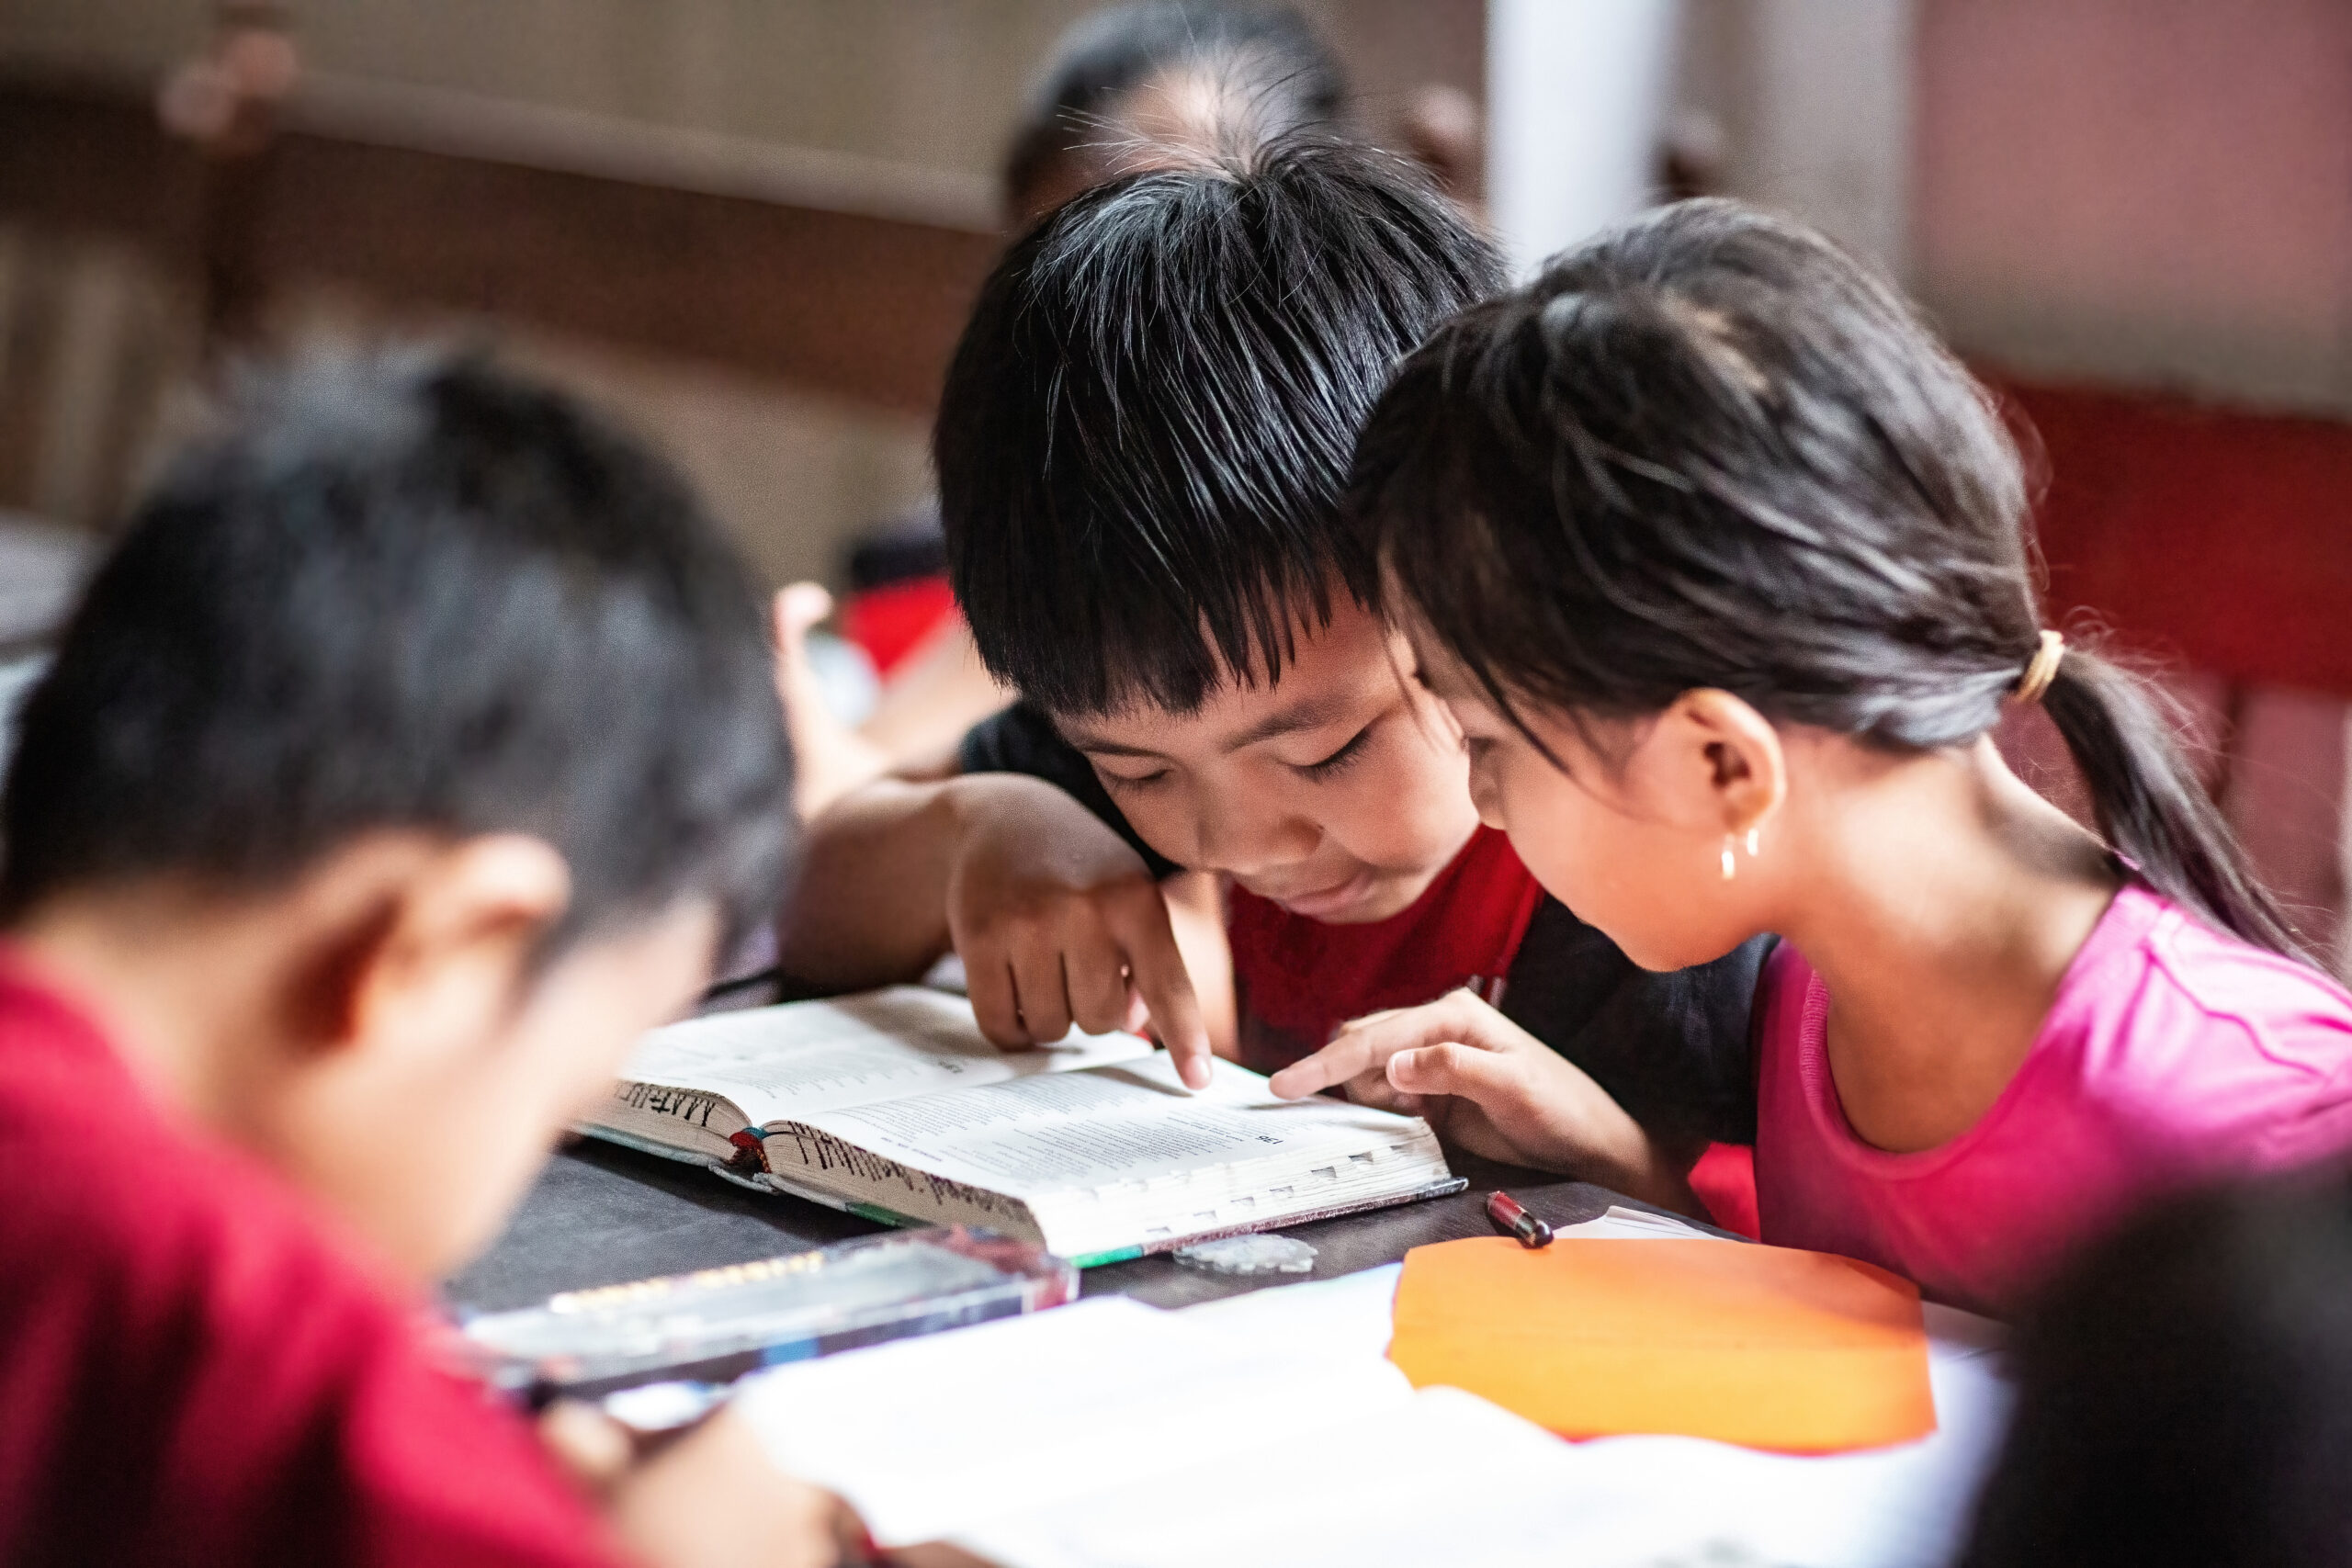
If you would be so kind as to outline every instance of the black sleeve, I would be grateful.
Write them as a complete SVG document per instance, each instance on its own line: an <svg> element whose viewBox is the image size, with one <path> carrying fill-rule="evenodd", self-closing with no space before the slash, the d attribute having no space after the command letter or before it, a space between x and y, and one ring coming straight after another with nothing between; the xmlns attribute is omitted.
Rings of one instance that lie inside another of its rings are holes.
<svg viewBox="0 0 2352 1568"><path fill-rule="evenodd" d="M1610 939L1548 897L1535 914L1510 972L1500 1010L1589 1074L1653 1134L1753 1145L1757 1114L1750 1013L1761 965L1777 938L1758 937L1712 963L1672 973L1651 973L1634 964Z"/></svg>
<svg viewBox="0 0 2352 1568"><path fill-rule="evenodd" d="M965 773L1012 773L1040 779L1066 792L1117 833L1143 857L1154 878L1164 879L1183 869L1149 848L1130 826L1109 795L1091 763L1064 739L1043 711L1024 699L969 729L958 745L959 770Z"/></svg>

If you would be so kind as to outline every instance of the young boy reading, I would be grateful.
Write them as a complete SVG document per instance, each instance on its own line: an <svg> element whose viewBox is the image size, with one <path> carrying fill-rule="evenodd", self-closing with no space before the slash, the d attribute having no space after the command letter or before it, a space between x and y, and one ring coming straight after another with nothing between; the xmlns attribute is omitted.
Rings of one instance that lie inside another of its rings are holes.
<svg viewBox="0 0 2352 1568"><path fill-rule="evenodd" d="M1083 15L1063 31L1041 66L1024 114L1013 129L1001 165L1000 192L1007 231L1015 234L1078 193L1126 174L1194 162L1205 154L1305 128L1336 126L1349 110L1350 89L1341 65L1306 19L1288 6L1195 0L1130 0ZM832 610L832 597L816 583L787 585L774 602L779 683L786 695L797 767L797 798L811 817L842 795L908 761L933 756L974 723L1003 708L1007 695L981 667L961 619L953 615L886 675L874 712L854 731L831 716L807 648L808 633ZM927 505L868 543L877 558L899 557L922 576L944 579L944 550L934 506Z"/></svg>
<svg viewBox="0 0 2352 1568"><path fill-rule="evenodd" d="M1149 1019L1189 1075L1204 1075L1211 1043L1267 1071L1320 1047L1343 1020L1473 987L1589 1075L1582 1173L1668 1198L1708 1138L1745 1141L1753 1119L1746 1041L1757 946L1683 975L1646 976L1541 888L1471 805L1459 732L1398 674L1402 644L1367 611L1374 566L1339 523L1337 503L1358 427L1396 364L1445 317L1498 287L1498 257L1421 179L1380 152L1293 136L1223 160L1128 177L1076 197L1016 243L986 285L948 376L934 438L951 573L982 658L1023 700L970 733L938 777L884 781L847 797L812 827L807 869L781 930L783 965L800 983L843 988L910 977L952 946L963 958L981 1026L1007 1045ZM1230 998L1196 985L1171 931L1170 903L1218 916L1231 941Z"/></svg>
<svg viewBox="0 0 2352 1568"><path fill-rule="evenodd" d="M227 427L172 467L96 579L26 711L6 792L0 919L0 1559L9 1562L584 1563L615 1561L832 1562L821 1499L764 1470L748 1434L722 1419L647 1464L609 1474L603 1518L519 1419L441 1367L420 1335L424 1287L489 1240L563 1124L606 1089L628 1045L693 998L722 939L772 900L786 847L788 763L755 599L737 558L667 470L560 400L472 365L421 358L327 360L247 390Z"/></svg>

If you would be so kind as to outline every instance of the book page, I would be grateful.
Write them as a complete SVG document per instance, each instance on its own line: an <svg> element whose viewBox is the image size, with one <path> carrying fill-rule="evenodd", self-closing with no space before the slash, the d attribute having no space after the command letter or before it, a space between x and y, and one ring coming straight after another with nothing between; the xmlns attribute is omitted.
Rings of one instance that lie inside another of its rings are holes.
<svg viewBox="0 0 2352 1568"><path fill-rule="evenodd" d="M696 1094L722 1096L757 1124L956 1087L990 1083L1150 1055L1151 1043L1131 1034L1071 1035L1057 1044L1027 1051L1001 1051L979 1032L967 1000L910 986L852 997L715 1014L654 1030L635 1048L620 1073L624 1097L634 1084L696 1091L676 1098L679 1116L707 1115Z"/></svg>
<svg viewBox="0 0 2352 1568"><path fill-rule="evenodd" d="M1229 1450L1238 1433L1287 1451L1310 1448L1324 1433L1412 1398L1396 1370L1374 1358L1323 1356L1306 1347L1249 1344L1122 1298L1109 1298L784 1367L751 1381L736 1402L779 1469L843 1495L884 1548L944 1539L1011 1512L1046 1508ZM1165 1495L1170 1509L1206 1506L1197 1491Z"/></svg>
<svg viewBox="0 0 2352 1568"><path fill-rule="evenodd" d="M1332 1160L1332 1179L1349 1166L1369 1167L1381 1156L1430 1138L1419 1121L1328 1099L1277 1101L1258 1075L1219 1060L1209 1089L1185 1090L1168 1058L1158 1056L1114 1066L874 1103L802 1119L808 1127L847 1145L945 1179L1027 1199L1048 1193L1133 1187L1234 1164L1281 1158L1285 1169L1318 1159ZM770 1158L781 1169L790 1159L821 1169L823 1149L780 1149L806 1139L797 1128L770 1135Z"/></svg>

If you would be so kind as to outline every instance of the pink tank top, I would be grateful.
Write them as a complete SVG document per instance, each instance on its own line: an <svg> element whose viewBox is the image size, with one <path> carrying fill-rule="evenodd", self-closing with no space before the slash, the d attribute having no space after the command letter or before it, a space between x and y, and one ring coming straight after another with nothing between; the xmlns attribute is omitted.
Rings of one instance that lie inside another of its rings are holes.
<svg viewBox="0 0 2352 1568"><path fill-rule="evenodd" d="M1854 1257L1908 1275L1930 1296L1979 1310L2003 1311L2061 1251L2140 1197L2202 1176L2279 1168L2352 1154L2352 996L2314 970L2212 931L2159 895L2135 885L2120 892L2068 968L2038 1038L2007 1088L1973 1128L1936 1149L1896 1155L1865 1145L1844 1119L1826 1050L1826 985L1785 942L1769 963L1758 994L1758 1129L1755 1165L1763 1241Z"/></svg>

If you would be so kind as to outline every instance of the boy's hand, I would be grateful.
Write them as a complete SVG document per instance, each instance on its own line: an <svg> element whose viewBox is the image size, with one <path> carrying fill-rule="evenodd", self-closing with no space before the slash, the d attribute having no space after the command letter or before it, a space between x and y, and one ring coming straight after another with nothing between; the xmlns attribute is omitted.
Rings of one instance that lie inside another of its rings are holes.
<svg viewBox="0 0 2352 1568"><path fill-rule="evenodd" d="M1344 1024L1326 1048L1274 1075L1271 1087L1279 1097L1296 1099L1338 1085L1352 1101L1426 1118L1445 1143L1493 1160L1579 1176L1654 1202L1684 1209L1690 1203L1683 1163L1657 1146L1641 1126L1584 1072L1465 989L1420 1007L1374 1014Z"/></svg>
<svg viewBox="0 0 2352 1568"><path fill-rule="evenodd" d="M726 1410L644 1457L636 1436L591 1405L566 1401L552 1406L540 1422L541 1435L551 1453L605 1509L616 1530L639 1560L656 1568L680 1568L718 1562L780 1568L832 1568L839 1563L865 1560L863 1527L840 1498L780 1473L770 1464L748 1424Z"/></svg>
<svg viewBox="0 0 2352 1568"><path fill-rule="evenodd" d="M1062 1039L1073 1024L1090 1032L1149 1026L1170 1051L1184 1082L1197 1089L1209 1083L1211 1047L1201 1008L1174 937L1161 892L1138 853L1075 799L1042 781L1011 775L968 775L955 782L960 824L947 886L946 910L950 940L965 964L972 1003L982 1031L997 1044L1012 1048Z"/></svg>

